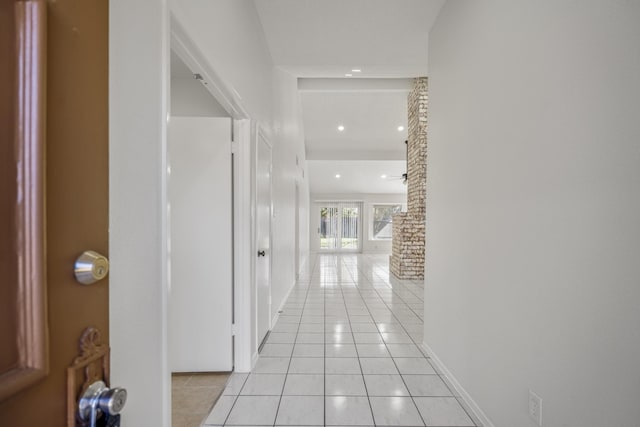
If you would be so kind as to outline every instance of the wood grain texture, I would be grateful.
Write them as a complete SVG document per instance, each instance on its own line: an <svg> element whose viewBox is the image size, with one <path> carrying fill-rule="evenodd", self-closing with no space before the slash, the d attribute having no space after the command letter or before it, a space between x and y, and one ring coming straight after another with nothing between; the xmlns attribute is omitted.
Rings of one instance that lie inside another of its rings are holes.
<svg viewBox="0 0 640 427"><path fill-rule="evenodd" d="M14 209L5 213L13 227L7 240L10 244L7 253L10 263L2 265L10 280L4 286L11 299L4 301L5 309L13 319L9 319L10 330L3 330L3 343L10 349L9 354L13 361L3 357L3 370L0 374L0 401L8 398L44 378L48 371L46 300L44 191L45 111L46 4L40 0L14 3L15 54L13 81L13 108L7 113L13 117L13 156L2 160L15 174L13 178L6 177L5 188L8 192L6 203Z"/></svg>
<svg viewBox="0 0 640 427"><path fill-rule="evenodd" d="M16 333L17 270L16 231L16 202L17 196L15 150L16 82L17 57L16 52L15 8L14 2L0 1L0 191L0 331L0 372L5 372L14 368L18 357L17 343L15 339Z"/></svg>
<svg viewBox="0 0 640 427"><path fill-rule="evenodd" d="M101 330L103 343L108 346L108 278L91 286L82 286L73 279L73 263L84 250L94 250L108 256L108 0L43 0L47 10L47 69L45 177L46 271L49 341L49 373L43 380L0 403L0 426L20 427L44 425L50 427L65 427L67 422L67 368L78 354L78 338L87 327L92 326Z"/></svg>

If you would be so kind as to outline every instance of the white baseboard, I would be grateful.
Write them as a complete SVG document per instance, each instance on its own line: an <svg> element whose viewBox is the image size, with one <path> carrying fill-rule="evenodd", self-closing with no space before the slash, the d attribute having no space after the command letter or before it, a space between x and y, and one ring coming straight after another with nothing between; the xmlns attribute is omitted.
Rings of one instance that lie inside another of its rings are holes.
<svg viewBox="0 0 640 427"><path fill-rule="evenodd" d="M432 362L436 365L436 369L443 374L459 395L466 405L468 410L472 412L474 417L481 423L483 427L496 427L493 423L472 398L468 392L464 389L460 383L452 374L442 361L426 343L422 343L421 345L430 358Z"/></svg>
<svg viewBox="0 0 640 427"><path fill-rule="evenodd" d="M309 257L308 253L304 254L301 254L300 261L300 263L298 267L298 271L295 272L295 276L296 284L299 279L300 273L300 272L305 270L307 266L308 260L309 262Z"/></svg>
<svg viewBox="0 0 640 427"><path fill-rule="evenodd" d="M250 372L252 372L257 362L259 355L258 351L257 351L252 355L251 362L251 367Z"/></svg>
<svg viewBox="0 0 640 427"><path fill-rule="evenodd" d="M271 320L271 322L269 330L271 331L277 322L279 318L280 313L278 312L282 309L280 308L279 308L274 315Z"/></svg>
<svg viewBox="0 0 640 427"><path fill-rule="evenodd" d="M274 326L279 318L280 312L283 308L291 293L295 286L297 281L295 279L293 283L290 287L277 310L272 319L271 324L271 329Z"/></svg>

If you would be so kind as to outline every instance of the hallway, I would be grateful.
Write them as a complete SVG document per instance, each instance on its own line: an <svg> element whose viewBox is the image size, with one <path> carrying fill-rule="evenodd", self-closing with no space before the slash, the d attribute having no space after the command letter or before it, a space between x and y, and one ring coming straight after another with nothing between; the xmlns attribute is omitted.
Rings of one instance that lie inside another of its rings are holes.
<svg viewBox="0 0 640 427"><path fill-rule="evenodd" d="M473 422L441 375L436 371L420 347L423 337L423 282L401 281L389 276L388 255L350 255L319 254L312 258L310 267L301 274L263 348L252 374L234 373L205 424L209 426L325 426L475 426Z"/></svg>

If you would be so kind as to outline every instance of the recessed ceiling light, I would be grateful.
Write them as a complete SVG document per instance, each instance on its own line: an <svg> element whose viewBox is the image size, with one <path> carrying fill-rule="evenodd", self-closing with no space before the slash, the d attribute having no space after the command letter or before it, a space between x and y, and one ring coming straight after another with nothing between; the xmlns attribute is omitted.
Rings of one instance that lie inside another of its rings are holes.
<svg viewBox="0 0 640 427"><path fill-rule="evenodd" d="M339 125L337 129L342 132L343 130L344 132L345 128L343 125Z"/></svg>
<svg viewBox="0 0 640 427"><path fill-rule="evenodd" d="M340 174L336 174L335 177L335 178L339 178L342 176Z"/></svg>
<svg viewBox="0 0 640 427"><path fill-rule="evenodd" d="M397 130L400 132L404 130L405 129L404 126L398 126Z"/></svg>
<svg viewBox="0 0 640 427"><path fill-rule="evenodd" d="M351 71L354 73L360 73L361 71L361 69L352 69Z"/></svg>
<svg viewBox="0 0 640 427"><path fill-rule="evenodd" d="M352 77L353 75L349 73L345 74L345 77Z"/></svg>
<svg viewBox="0 0 640 427"><path fill-rule="evenodd" d="M385 174L381 175L382 180L383 179L386 179L388 177L386 176L388 175Z"/></svg>

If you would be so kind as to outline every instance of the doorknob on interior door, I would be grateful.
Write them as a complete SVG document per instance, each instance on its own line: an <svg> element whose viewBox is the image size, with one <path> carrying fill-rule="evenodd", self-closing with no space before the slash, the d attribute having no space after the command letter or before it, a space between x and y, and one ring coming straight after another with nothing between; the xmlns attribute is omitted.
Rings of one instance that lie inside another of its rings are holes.
<svg viewBox="0 0 640 427"><path fill-rule="evenodd" d="M263 251L258 251L258 257L263 256L261 257L265 257L266 253L265 250L261 250Z"/></svg>

